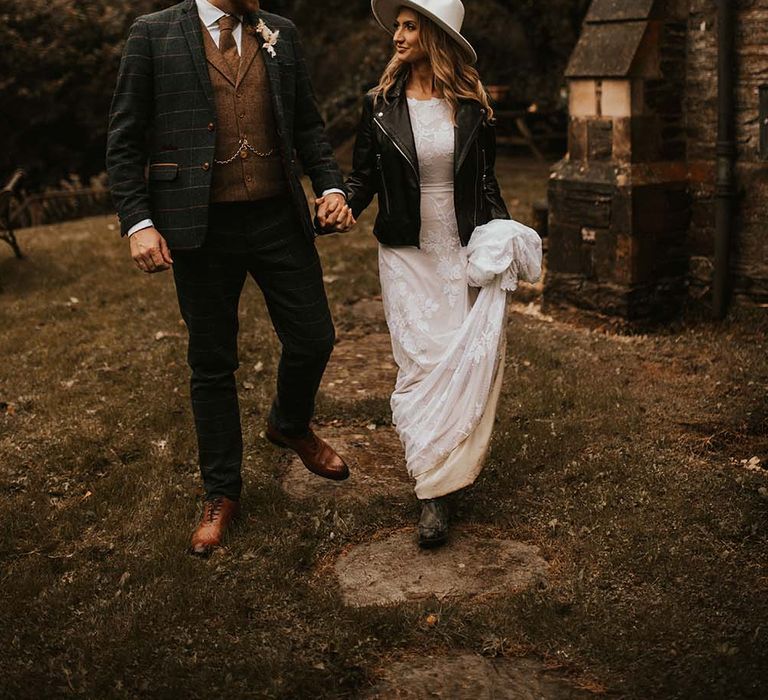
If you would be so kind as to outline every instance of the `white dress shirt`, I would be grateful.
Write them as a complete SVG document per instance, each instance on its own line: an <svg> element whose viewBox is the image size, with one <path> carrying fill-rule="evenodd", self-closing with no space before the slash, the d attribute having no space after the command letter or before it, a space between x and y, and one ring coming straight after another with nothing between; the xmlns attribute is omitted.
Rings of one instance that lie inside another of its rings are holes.
<svg viewBox="0 0 768 700"><path fill-rule="evenodd" d="M220 35L219 20L228 14L223 11L206 0L195 0L199 16L217 47L219 46ZM236 16L239 20L233 31L233 37L237 46L238 51L242 56L242 16ZM138 231L146 228L153 227L153 223L151 219L146 219L139 222L129 229L127 236L129 237ZM346 196L342 189L333 188L324 191L323 196L336 192Z"/></svg>
<svg viewBox="0 0 768 700"><path fill-rule="evenodd" d="M206 0L196 0L199 17L211 36L215 44L219 47L220 30L218 24L219 20L227 14ZM242 25L243 17L239 15L235 15L239 21L233 30L233 37L237 45L238 53L242 54Z"/></svg>

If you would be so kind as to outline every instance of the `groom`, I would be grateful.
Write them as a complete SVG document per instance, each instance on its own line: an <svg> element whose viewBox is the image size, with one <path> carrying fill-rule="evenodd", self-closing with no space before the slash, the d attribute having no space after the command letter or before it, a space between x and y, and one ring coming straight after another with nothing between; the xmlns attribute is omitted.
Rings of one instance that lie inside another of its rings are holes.
<svg viewBox="0 0 768 700"><path fill-rule="evenodd" d="M265 431L269 441L295 451L309 470L322 477L341 481L350 475L345 462L309 428L316 392L334 344L334 330L322 281L322 271L314 243L315 234L294 158L296 152L318 198L317 220L325 231L346 231L354 222L342 191L343 181L324 131L295 26L289 20L260 10L258 0L185 0L174 7L136 19L125 46L110 115L107 154L108 175L123 234L129 237L132 258L140 269L150 274L172 268L181 312L189 332L188 360L192 370L191 395L206 500L203 515L192 537L192 551L203 556L219 546L230 523L238 515L241 484L242 438L234 372L237 368L238 301L248 273L259 283L282 348L275 395Z"/></svg>

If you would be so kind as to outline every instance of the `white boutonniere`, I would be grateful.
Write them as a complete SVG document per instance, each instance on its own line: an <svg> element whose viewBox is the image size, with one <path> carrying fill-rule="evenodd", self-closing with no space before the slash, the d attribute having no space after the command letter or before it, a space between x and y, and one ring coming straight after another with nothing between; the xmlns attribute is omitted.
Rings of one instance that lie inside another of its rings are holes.
<svg viewBox="0 0 768 700"><path fill-rule="evenodd" d="M269 28L261 18L255 28L255 32L261 35L264 41L263 49L269 53L271 57L276 57L276 52L274 46L276 45L279 35L279 30L274 31Z"/></svg>

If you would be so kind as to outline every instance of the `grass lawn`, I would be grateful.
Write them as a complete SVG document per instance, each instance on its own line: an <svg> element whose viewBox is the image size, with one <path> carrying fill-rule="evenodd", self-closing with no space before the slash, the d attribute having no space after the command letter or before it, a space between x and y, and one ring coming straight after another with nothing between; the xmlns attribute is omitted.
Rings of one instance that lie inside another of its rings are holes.
<svg viewBox="0 0 768 700"><path fill-rule="evenodd" d="M628 698L763 698L768 677L768 376L765 311L737 312L725 323L681 322L646 335L617 335L517 304L510 317L505 381L491 453L479 483L457 498L459 526L538 545L551 565L549 582L521 594L468 601L435 600L360 610L343 606L329 564L346 548L415 522L417 502L384 497L344 504L291 499L278 484L287 459L260 437L271 397L279 349L257 288L250 281L242 300L239 380L245 440L245 519L225 550L205 561L184 552L199 509L200 488L185 359L186 331L180 322L171 275L145 276L133 268L111 216L22 231L18 237L28 259L18 262L0 247L0 518L0 697L200 697L351 698L363 693L390 662L426 653L465 650L490 656L534 656L567 673L577 684ZM381 319L358 310L379 292L369 210L355 233L319 239L329 295L340 337L381 330ZM324 387L318 402L317 424L355 427L389 420L387 386L359 397L341 397ZM499 178L515 217L528 221L531 200L545 194L546 170L527 162L502 161ZM438 624L424 623L429 613L438 614Z"/></svg>

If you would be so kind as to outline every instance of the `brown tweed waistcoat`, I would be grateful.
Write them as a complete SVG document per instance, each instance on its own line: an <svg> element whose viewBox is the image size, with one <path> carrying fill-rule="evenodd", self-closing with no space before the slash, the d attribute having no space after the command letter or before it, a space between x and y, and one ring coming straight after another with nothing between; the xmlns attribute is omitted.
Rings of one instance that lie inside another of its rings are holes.
<svg viewBox="0 0 768 700"><path fill-rule="evenodd" d="M237 158L225 165L213 163L210 202L251 201L279 195L289 191L279 149L279 140L275 124L265 60L277 60L263 54L256 39L243 26L240 65L237 77L233 75L230 66L204 27L202 32L209 74L214 92L217 118L216 131L215 161L229 160L238 150L238 145L243 137L255 149L261 153L274 152L269 157L262 157L246 149L241 149Z"/></svg>

